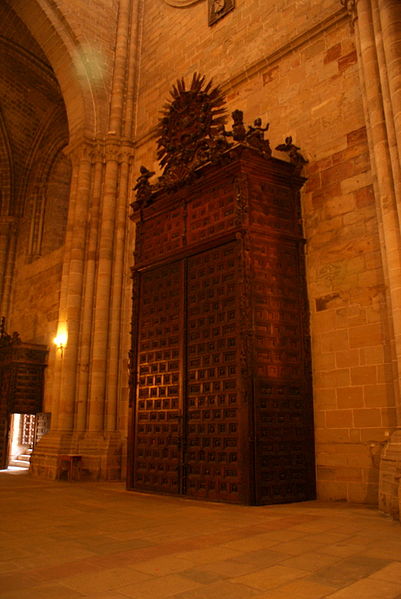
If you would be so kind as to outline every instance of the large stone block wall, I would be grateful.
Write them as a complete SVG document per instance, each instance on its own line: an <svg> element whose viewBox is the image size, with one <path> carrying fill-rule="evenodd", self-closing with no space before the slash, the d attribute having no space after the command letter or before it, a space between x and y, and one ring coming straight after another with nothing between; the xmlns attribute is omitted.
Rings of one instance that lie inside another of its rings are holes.
<svg viewBox="0 0 401 599"><path fill-rule="evenodd" d="M387 433L395 424L389 349L386 344L386 310L378 225L354 38L348 18L337 2L311 3L306 1L298 4L295 12L293 3L273 2L267 7L242 3L214 27L208 29L204 2L182 11L155 1L145 13L142 65L138 113L138 138L137 165L144 164L157 171L155 143L150 131L157 121L158 112L176 78L184 75L188 83L193 72L200 71L224 86L230 112L236 108L243 110L248 124L259 116L271 123L268 135L273 148L290 133L310 161L304 170L308 181L302 193L303 216L307 256L307 274L311 316L318 492L320 498L377 503L378 467L380 452ZM161 22L168 22L168 27L161 27Z"/></svg>

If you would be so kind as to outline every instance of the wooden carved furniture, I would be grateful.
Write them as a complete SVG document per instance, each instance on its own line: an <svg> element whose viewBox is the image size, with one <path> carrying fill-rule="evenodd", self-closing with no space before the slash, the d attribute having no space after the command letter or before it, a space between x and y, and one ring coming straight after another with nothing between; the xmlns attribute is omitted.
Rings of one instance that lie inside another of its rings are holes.
<svg viewBox="0 0 401 599"><path fill-rule="evenodd" d="M7 454L9 423L10 415L14 413L27 414L34 414L42 412L44 379L44 372L48 350L45 345L23 343L16 332L9 336L5 331L3 318L0 333L0 468L7 468Z"/></svg>
<svg viewBox="0 0 401 599"><path fill-rule="evenodd" d="M196 172L191 178L188 160L184 167L174 160L163 184L149 188L150 171L141 170L133 218L137 224L135 256L131 362L131 414L129 444L128 488L142 491L184 495L194 498L250 504L268 504L312 499L315 493L312 397L307 303L304 266L304 243L300 222L299 190L303 183L296 165L273 158L264 140L259 148L243 141L223 146L220 159L207 161L195 168ZM186 185L177 184L179 171L187 177Z"/></svg>

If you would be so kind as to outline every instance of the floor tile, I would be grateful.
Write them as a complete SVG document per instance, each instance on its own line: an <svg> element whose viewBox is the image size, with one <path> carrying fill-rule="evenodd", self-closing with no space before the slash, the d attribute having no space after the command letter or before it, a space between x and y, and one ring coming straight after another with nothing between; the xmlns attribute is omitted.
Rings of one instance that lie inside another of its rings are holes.
<svg viewBox="0 0 401 599"><path fill-rule="evenodd" d="M62 578L61 582L64 586L86 594L114 590L130 584L138 584L146 581L153 577L149 575L131 568L115 568L111 569L106 569L95 572L89 572L82 574Z"/></svg>
<svg viewBox="0 0 401 599"><path fill-rule="evenodd" d="M285 554L292 555L298 555L307 552L319 551L323 551L326 545L322 542L318 543L314 541L311 541L303 539L300 539L291 541L277 544L272 547L272 550ZM324 541L324 538L321 540Z"/></svg>
<svg viewBox="0 0 401 599"><path fill-rule="evenodd" d="M202 584L179 575L173 574L171 575L152 579L142 583L119 587L118 592L133 599L163 599L170 596L187 591L192 591L200 586Z"/></svg>
<svg viewBox="0 0 401 599"><path fill-rule="evenodd" d="M239 560L227 560L215 561L210 563L204 564L201 566L205 571L209 572L213 572L219 575L224 578L229 578L253 572L259 568L258 564L253 563L249 563L243 562Z"/></svg>
<svg viewBox="0 0 401 599"><path fill-rule="evenodd" d="M281 562L291 557L289 554L282 553L268 549L265 550L261 549L259 550L250 552L246 552L240 555L236 559L239 561L247 563L247 562L258 565L261 568L274 564Z"/></svg>
<svg viewBox="0 0 401 599"><path fill-rule="evenodd" d="M197 564L202 563L207 563L220 560L238 558L242 559L242 555L240 551L230 549L224 546L215 546L204 549L189 551L185 554L181 552L176 554L176 557L186 559L190 559L192 562Z"/></svg>
<svg viewBox="0 0 401 599"><path fill-rule="evenodd" d="M188 559L183 559L173 556L164 556L156 559L140 562L134 565L135 569L142 572L156 576L164 576L168 574L179 572L186 570L197 560L189 560L191 553L187 554Z"/></svg>
<svg viewBox="0 0 401 599"><path fill-rule="evenodd" d="M311 580L324 584L326 583L338 587L349 585L356 581L382 569L389 563L385 560L371 558L362 555L339 561L334 564L327 566L316 571L311 576Z"/></svg>
<svg viewBox="0 0 401 599"><path fill-rule="evenodd" d="M384 581L370 578L366 578L336 592L329 596L330 599L395 599L400 595L401 587L401 581L395 582Z"/></svg>
<svg viewBox="0 0 401 599"><path fill-rule="evenodd" d="M4 516L0 533L0 599L322 599L401 599L401 527L370 507L314 501L294 504L256 507L202 502L175 497L142 494L126 491L123 483L71 483L60 481L42 481L26 476L11 477L0 473L0 511Z"/></svg>
<svg viewBox="0 0 401 599"><path fill-rule="evenodd" d="M203 570L199 568L193 568L186 570L180 572L180 575L188 578L196 582L203 584L209 584L220 580L226 577L210 570L205 569Z"/></svg>
<svg viewBox="0 0 401 599"><path fill-rule="evenodd" d="M305 571L278 565L271 567L256 571L256 572L241 576L232 579L232 582L246 585L259 590L266 590L271 589L298 578L302 578L306 576Z"/></svg>
<svg viewBox="0 0 401 599"><path fill-rule="evenodd" d="M333 587L316 583L307 579L300 579L290 583L282 585L279 587L266 592L262 595L256 597L255 599L319 599L330 596L333 591Z"/></svg>
<svg viewBox="0 0 401 599"><path fill-rule="evenodd" d="M395 562L391 562L383 568L376 571L375 573L371 575L371 578L392 581L397 580L401 581L401 564L400 560ZM401 537L401 530L400 535Z"/></svg>
<svg viewBox="0 0 401 599"><path fill-rule="evenodd" d="M280 565L296 568L312 572L336 563L342 559L337 556L333 556L314 552L308 552L290 557L290 558L280 562Z"/></svg>
<svg viewBox="0 0 401 599"><path fill-rule="evenodd" d="M213 599L254 599L258 594L257 590L241 584L233 584L227 581L223 581L210 584L201 588L196 589L189 592L181 593L174 596L174 599L206 599L204 598Z"/></svg>

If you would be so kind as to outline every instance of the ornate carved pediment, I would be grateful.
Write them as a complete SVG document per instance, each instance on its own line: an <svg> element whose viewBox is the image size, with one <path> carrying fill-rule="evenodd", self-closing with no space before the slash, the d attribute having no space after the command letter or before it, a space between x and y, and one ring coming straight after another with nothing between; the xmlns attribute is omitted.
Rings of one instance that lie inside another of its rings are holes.
<svg viewBox="0 0 401 599"><path fill-rule="evenodd" d="M213 85L211 80L205 85L205 77L195 73L188 90L183 79L177 81L171 92L172 100L166 103L157 130L159 135L157 156L160 162L160 166L164 169L160 182L162 186L174 187L188 181L197 167L215 157L220 149L226 149L227 143L224 127L225 117L225 100L219 87Z"/></svg>
<svg viewBox="0 0 401 599"><path fill-rule="evenodd" d="M226 130L225 126L226 118L225 99L219 87L213 85L212 80L205 82L205 77L195 73L188 89L183 79L178 80L171 90L171 99L165 104L156 131L158 135L157 148L157 156L162 172L156 184L149 182L155 173L142 166L135 186L136 200L133 205L134 209L151 202L153 193L161 190L168 191L174 190L188 183L201 173L201 167L207 164L221 164L232 159L233 153L229 150L238 146L252 148L266 159L270 159L272 154L269 142L265 135L269 128L269 122L264 126L261 118L256 118L252 125L244 125L242 111L237 109L232 112L232 131ZM286 153L299 172L306 161L299 152L299 147L292 144L292 137L287 137L285 143L276 148Z"/></svg>

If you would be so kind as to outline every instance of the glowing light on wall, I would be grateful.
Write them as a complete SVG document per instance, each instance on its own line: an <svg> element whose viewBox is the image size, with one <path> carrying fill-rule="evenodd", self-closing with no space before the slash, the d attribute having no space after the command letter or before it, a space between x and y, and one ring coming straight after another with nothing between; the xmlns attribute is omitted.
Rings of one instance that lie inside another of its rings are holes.
<svg viewBox="0 0 401 599"><path fill-rule="evenodd" d="M66 329L61 329L61 327L58 331L57 336L53 339L53 343L56 345L57 349L63 350L65 347L67 342L68 336Z"/></svg>

